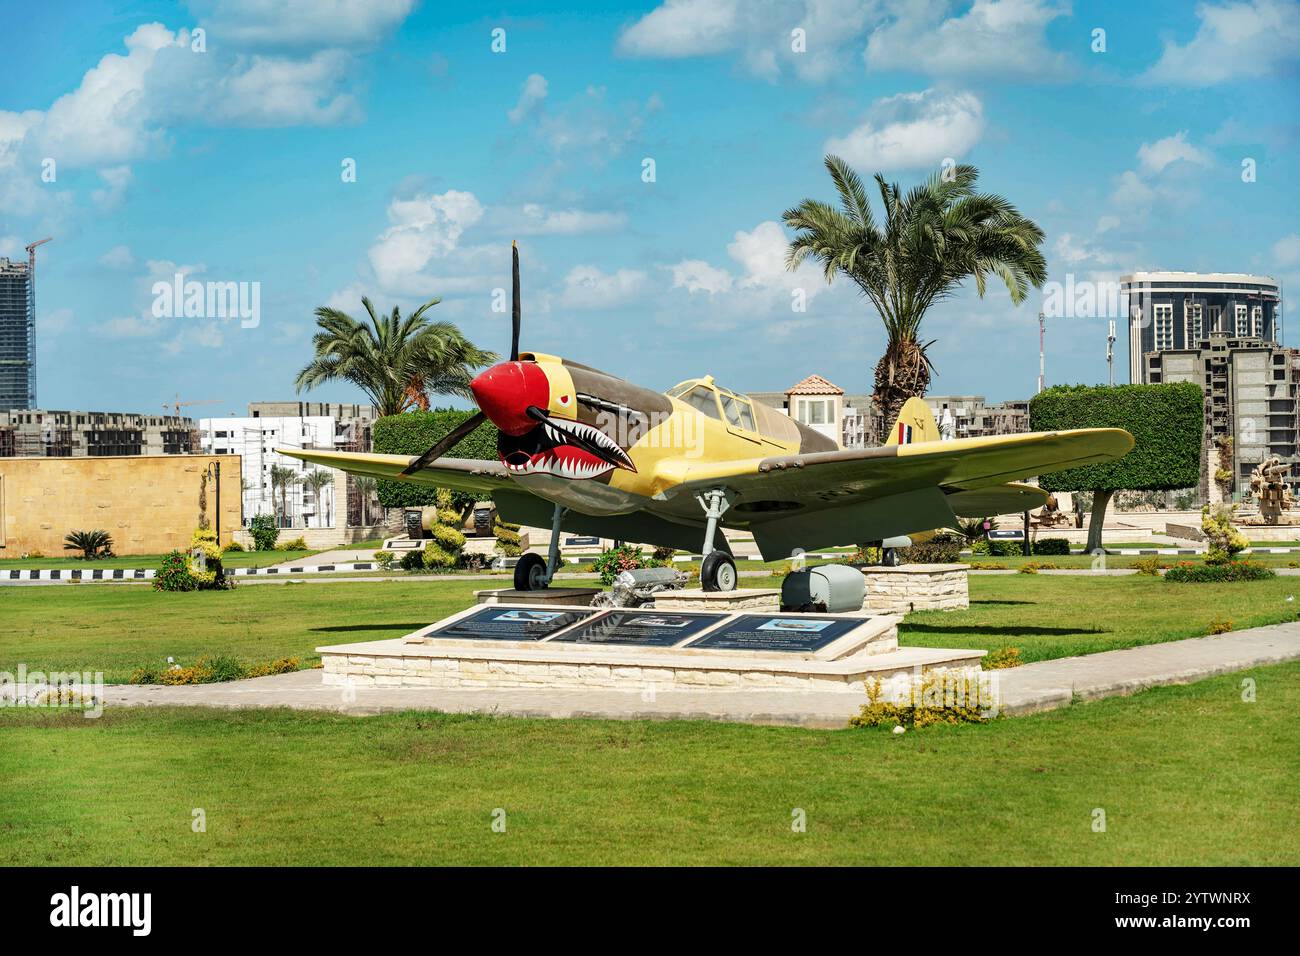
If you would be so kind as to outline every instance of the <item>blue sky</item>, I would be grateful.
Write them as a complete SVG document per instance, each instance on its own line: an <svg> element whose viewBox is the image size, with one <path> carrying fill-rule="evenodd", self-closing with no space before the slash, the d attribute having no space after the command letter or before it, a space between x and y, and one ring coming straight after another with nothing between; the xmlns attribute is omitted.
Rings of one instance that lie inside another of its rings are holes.
<svg viewBox="0 0 1300 956"><path fill-rule="evenodd" d="M518 238L524 265L524 348L562 354L659 389L706 371L740 390L779 390L816 371L851 392L868 391L883 339L871 309L842 283L784 270L782 212L806 196L832 198L821 157L833 149L862 170L910 185L952 160L977 164L984 188L1003 194L1044 227L1052 280L1105 282L1138 268L1265 272L1299 289L1300 4L1279 1L1147 2L757 0L628 4L516 3L475 12L427 0L197 0L191 3L4 3L9 29L0 42L8 80L0 89L0 255L19 257L26 242L54 235L38 254L38 397L40 406L152 411L173 397L220 400L194 414L240 411L248 401L291 398L294 373L308 360L316 305L359 309L359 296L407 309L440 295L435 311L487 348L508 348L508 315L492 311L493 289L508 286L509 240ZM923 326L937 370L933 393L982 393L994 400L1029 396L1037 376L1037 295L1018 307L993 286L982 301L969 289L935 307ZM259 283L261 322L153 315L153 284L180 271L193 281ZM1106 318L1049 321L1048 381L1103 382ZM313 399L359 400L357 391L340 384L309 393ZM505 52L493 52L493 30L504 30ZM1121 334L1116 376L1128 368ZM355 161L355 182L342 177L345 160Z"/></svg>

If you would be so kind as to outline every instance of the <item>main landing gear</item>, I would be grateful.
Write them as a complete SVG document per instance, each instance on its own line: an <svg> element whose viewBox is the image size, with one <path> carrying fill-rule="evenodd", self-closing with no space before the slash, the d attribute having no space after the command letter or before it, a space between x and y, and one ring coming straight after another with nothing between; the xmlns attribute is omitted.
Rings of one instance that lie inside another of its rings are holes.
<svg viewBox="0 0 1300 956"><path fill-rule="evenodd" d="M695 496L706 514L706 529L702 552L704 556L700 573L701 586L704 591L730 591L736 589L738 577L734 561L727 551L713 549L719 520L731 504L725 489L714 489Z"/></svg>
<svg viewBox="0 0 1300 956"><path fill-rule="evenodd" d="M530 552L521 556L514 570L514 589L522 591L546 590L559 567L561 523L568 509L557 504L553 513L551 535L547 558L543 559L540 555Z"/></svg>

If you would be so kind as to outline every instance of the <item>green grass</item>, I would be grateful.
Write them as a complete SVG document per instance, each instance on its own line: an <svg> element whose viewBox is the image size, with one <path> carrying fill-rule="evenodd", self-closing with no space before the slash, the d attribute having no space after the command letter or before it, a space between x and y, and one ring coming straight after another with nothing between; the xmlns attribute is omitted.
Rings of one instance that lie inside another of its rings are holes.
<svg viewBox="0 0 1300 956"><path fill-rule="evenodd" d="M163 664L169 655L188 665L201 656L230 655L250 663L297 656L305 667L317 662L316 646L396 638L470 605L475 590L497 586L497 582L441 576L416 576L400 581L241 585L231 592L161 593L147 586L88 584L54 587L0 587L0 670L15 671L19 663L45 671L103 671L108 683L126 682L137 667ZM1025 662L1096 652L1204 635L1212 618L1231 618L1236 629L1297 619L1300 602L1286 600L1300 591L1300 582L1289 578L1216 585L1175 585L1154 577L1016 575L970 577L971 607L968 611L920 612L908 615L900 631L901 644L915 646L981 648L1020 647ZM778 577L743 579L745 587L780 587Z"/></svg>
<svg viewBox="0 0 1300 956"><path fill-rule="evenodd" d="M120 555L92 561L63 555L39 558L0 559L0 570L23 569L53 569L74 568L86 570L156 568L160 566L163 556L158 554L146 555ZM290 551L260 551L226 552L222 558L225 567L264 567L295 560L317 553L312 550L294 550Z"/></svg>
<svg viewBox="0 0 1300 956"><path fill-rule="evenodd" d="M146 586L91 585L0 588L0 670L14 671L20 662L41 670L102 670L108 683L126 682L134 669L145 664L161 664L169 655L188 665L203 655L227 654L251 663L298 656L305 666L318 661L317 646L399 637L469 605L474 590L490 585L487 581L431 581L239 586L231 592L209 591L174 594L156 591Z"/></svg>
<svg viewBox="0 0 1300 956"><path fill-rule="evenodd" d="M1257 703L1242 703L1239 674L978 726L915 730L901 736L874 730L814 730L689 722L552 721L414 714L359 718L285 711L111 709L94 721L69 712L0 710L0 865L684 864L1298 865L1300 852L1293 828L1300 742L1300 663L1247 671L1257 682ZM206 833L190 830L195 808L206 814ZM505 810L506 832L492 832L493 811ZM806 813L806 833L791 829L795 808ZM1106 832L1093 832L1094 810L1105 811Z"/></svg>
<svg viewBox="0 0 1300 956"><path fill-rule="evenodd" d="M1024 662L1087 654L1207 635L1208 624L1217 617L1231 619L1234 630L1298 619L1300 600L1287 601L1300 593L1300 581L1287 577L1229 584L1172 584L1153 576L1062 576L1017 574L1013 575L974 575L969 578L971 608L964 611L922 611L906 615L898 635L903 646L954 647L994 650L1010 646L1019 647ZM779 587L779 577L744 579L745 587Z"/></svg>

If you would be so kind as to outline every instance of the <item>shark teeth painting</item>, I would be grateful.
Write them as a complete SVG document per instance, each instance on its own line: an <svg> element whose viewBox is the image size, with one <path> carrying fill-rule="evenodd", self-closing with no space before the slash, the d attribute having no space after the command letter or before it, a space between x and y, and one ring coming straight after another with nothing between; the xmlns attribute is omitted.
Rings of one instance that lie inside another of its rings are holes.
<svg viewBox="0 0 1300 956"><path fill-rule="evenodd" d="M635 465L621 446L597 427L580 421L557 418L536 410L532 413L539 419L538 426L522 436L516 437L502 433L498 448L501 460L510 473L518 475L545 474L563 478L580 480L599 477L618 468L635 471Z"/></svg>

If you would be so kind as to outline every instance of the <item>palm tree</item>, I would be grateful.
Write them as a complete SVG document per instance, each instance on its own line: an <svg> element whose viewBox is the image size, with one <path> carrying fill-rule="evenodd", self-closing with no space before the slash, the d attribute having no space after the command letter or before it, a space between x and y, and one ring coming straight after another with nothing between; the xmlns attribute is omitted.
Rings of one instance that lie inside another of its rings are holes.
<svg viewBox="0 0 1300 956"><path fill-rule="evenodd" d="M369 503L377 487L376 479L368 476L353 476L353 482L360 496L360 523L364 528L369 526L368 517Z"/></svg>
<svg viewBox="0 0 1300 956"><path fill-rule="evenodd" d="M953 294L965 279L972 276L982 298L990 275L1002 280L1017 305L1046 280L1046 262L1039 248L1045 232L1000 195L976 192L978 169L965 163L933 176L903 195L897 183L888 184L881 173L875 175L885 218L878 224L862 181L843 159L829 154L824 161L838 194L840 208L810 198L784 213L785 224L797 232L787 255L787 267L792 270L811 257L822 264L828 284L839 274L854 282L875 308L886 328L887 346L875 369L873 400L881 414L880 430L889 430L907 398L925 395L933 369L918 330L927 311L936 302Z"/></svg>
<svg viewBox="0 0 1300 956"><path fill-rule="evenodd" d="M317 505L318 514L324 509L323 490L333 484L334 478L330 472L316 468L303 476L302 480L305 486L311 489ZM327 520L321 525L328 528L332 524Z"/></svg>
<svg viewBox="0 0 1300 956"><path fill-rule="evenodd" d="M108 532L101 530L83 531L79 530L68 533L65 537L64 550L79 550L83 552L84 559L89 560L112 556L112 537Z"/></svg>
<svg viewBox="0 0 1300 956"><path fill-rule="evenodd" d="M315 310L319 330L313 339L315 357L299 372L294 385L299 392L332 381L344 380L353 383L368 396L380 416L398 414L412 408L428 409L430 393L468 397L472 370L494 362L499 356L473 346L453 323L431 321L424 313L441 300L434 298L403 319L397 306L386 317L379 316L368 298L361 299L370 319L369 326L336 309L323 306Z"/></svg>
<svg viewBox="0 0 1300 956"><path fill-rule="evenodd" d="M288 489L299 482L299 477L293 468L279 465L271 465L270 477L273 493L273 503L276 489L280 490L282 506L280 514L282 527L289 527L287 496Z"/></svg>

